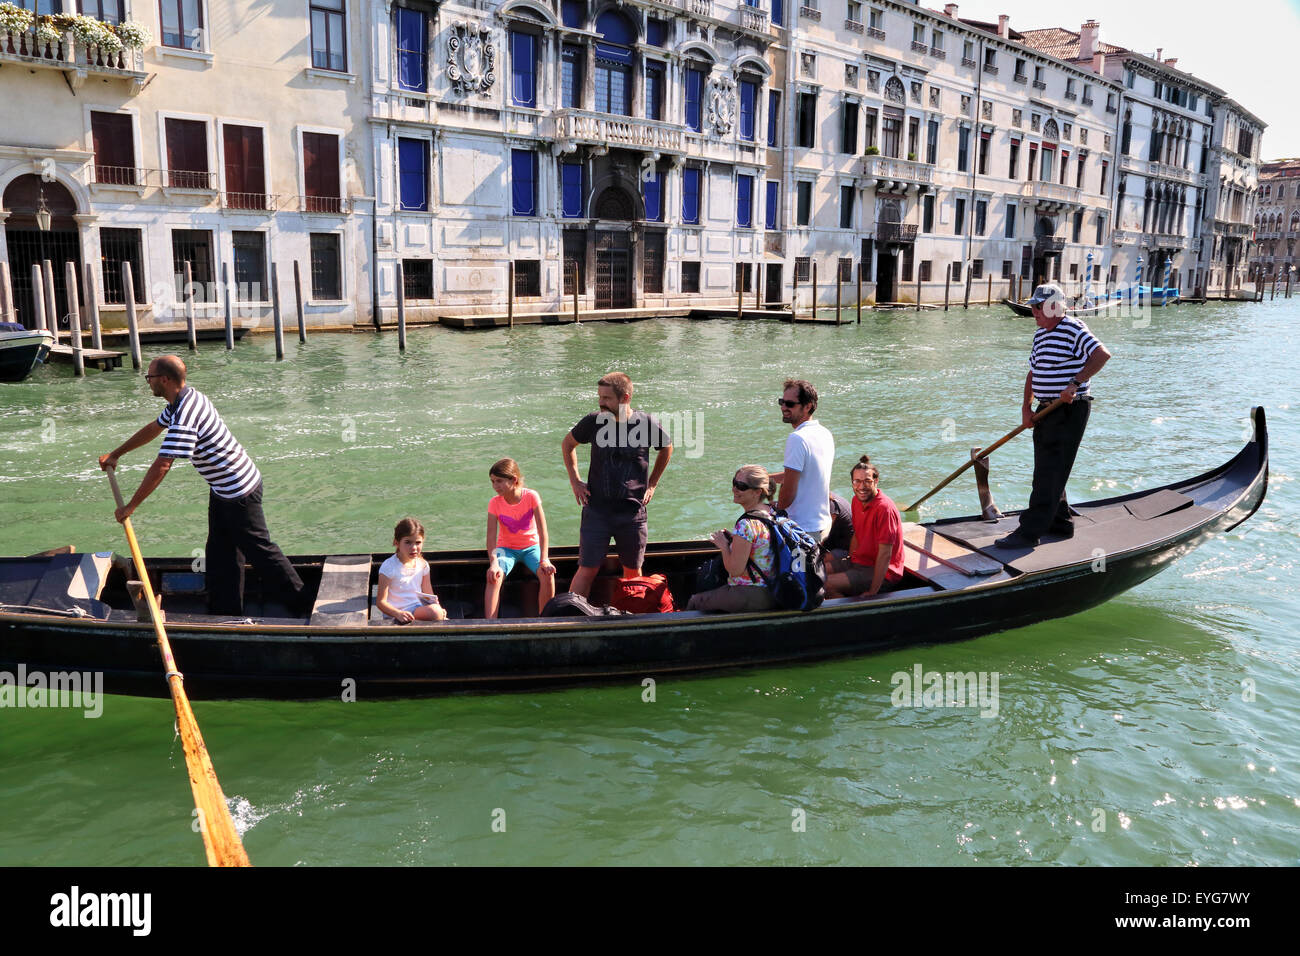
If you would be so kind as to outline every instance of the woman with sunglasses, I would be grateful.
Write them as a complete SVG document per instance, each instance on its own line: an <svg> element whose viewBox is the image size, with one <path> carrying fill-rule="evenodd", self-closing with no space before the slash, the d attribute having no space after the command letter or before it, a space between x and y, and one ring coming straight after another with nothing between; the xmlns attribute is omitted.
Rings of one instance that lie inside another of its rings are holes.
<svg viewBox="0 0 1300 956"><path fill-rule="evenodd" d="M767 524L746 516L750 512L769 513L775 486L766 470L758 465L745 465L736 472L732 480L733 501L742 508L742 515L737 520L732 531L721 529L710 535L710 539L720 552L722 562L728 576L727 583L721 587L692 595L687 610L726 612L761 611L771 609L774 605L764 578L773 574L774 558Z"/></svg>

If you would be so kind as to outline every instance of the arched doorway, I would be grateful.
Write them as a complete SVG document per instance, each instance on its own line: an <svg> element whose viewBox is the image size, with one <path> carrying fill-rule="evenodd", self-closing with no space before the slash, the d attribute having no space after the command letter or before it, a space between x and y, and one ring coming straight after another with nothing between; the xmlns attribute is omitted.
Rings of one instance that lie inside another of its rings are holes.
<svg viewBox="0 0 1300 956"><path fill-rule="evenodd" d="M878 256L876 282L876 300L880 303L897 301L898 260L901 250L899 242L901 237L902 205L898 199L884 199L879 201L877 213L877 240Z"/></svg>
<svg viewBox="0 0 1300 956"><path fill-rule="evenodd" d="M65 280L66 262L75 263L78 276L82 275L75 199L66 187L56 181L45 182L38 175L28 174L14 179L4 190L2 205L10 213L5 223L6 242L15 303L19 321L31 329L44 324L36 315L32 284L32 266L46 260L52 262L56 309L61 328L68 328L66 317L69 313L68 292ZM38 229L37 213L43 204L50 214L49 231Z"/></svg>
<svg viewBox="0 0 1300 956"><path fill-rule="evenodd" d="M594 205L595 217L600 220L603 228L598 228L596 238L596 309L630 308L634 306L632 244L632 224L636 218L637 204L634 198L621 187L611 186L599 194ZM627 223L621 227L608 228L607 223Z"/></svg>
<svg viewBox="0 0 1300 956"><path fill-rule="evenodd" d="M1035 242L1032 274L1036 285L1059 279L1060 273L1059 261L1064 241L1058 242L1055 238L1057 226L1055 219L1050 216L1040 215L1036 220L1034 228Z"/></svg>

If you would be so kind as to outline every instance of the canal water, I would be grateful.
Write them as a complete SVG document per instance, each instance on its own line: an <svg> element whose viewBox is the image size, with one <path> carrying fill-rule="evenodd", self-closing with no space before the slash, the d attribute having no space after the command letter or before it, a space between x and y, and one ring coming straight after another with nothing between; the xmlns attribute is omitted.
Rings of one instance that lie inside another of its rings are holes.
<svg viewBox="0 0 1300 956"><path fill-rule="evenodd" d="M1093 384L1097 400L1069 492L1077 499L1115 495L1191 476L1227 460L1246 441L1248 408L1266 406L1273 452L1269 494L1258 514L1125 596L1086 614L955 644L919 647L849 660L658 681L651 701L640 682L548 692L357 703L200 702L195 710L255 864L384 864L1295 864L1300 843L1300 616L1297 383L1299 299L1258 304L1213 304L1158 310L1144 320L1096 319L1091 327L1115 355ZM429 528L428 549L482 545L491 461L511 455L544 499L554 541L576 544L578 517L558 450L565 430L595 406L595 379L614 368L633 376L635 405L671 417L679 446L649 511L653 539L701 537L734 518L729 479L739 464L778 465L785 435L776 403L785 377L808 377L822 392L818 416L837 437L835 488L848 495L847 466L864 452L880 465L883 489L903 506L1017 422L1032 321L984 309L871 314L838 328L759 322L669 320L460 333L415 329L403 355L393 335L317 335L277 364L269 336L202 348L190 361L190 382L208 394L264 472L269 528L286 552L344 553L388 548L395 519L413 513ZM0 709L0 864L201 864L203 857L170 702L110 696L95 720L73 710ZM57 545L126 550L105 479L94 462L159 411L141 378L127 370L75 379L59 366L0 390L0 554L25 554ZM206 487L188 467L175 470L133 520L146 554L188 555L204 545ZM915 670L997 675L996 716L971 708L896 708L890 693ZM1027 435L994 454L992 488L1002 507L1021 507L1028 493L1032 448ZM925 518L978 511L973 481L962 478L926 504ZM133 486L153 456L143 450L125 458L124 484Z"/></svg>

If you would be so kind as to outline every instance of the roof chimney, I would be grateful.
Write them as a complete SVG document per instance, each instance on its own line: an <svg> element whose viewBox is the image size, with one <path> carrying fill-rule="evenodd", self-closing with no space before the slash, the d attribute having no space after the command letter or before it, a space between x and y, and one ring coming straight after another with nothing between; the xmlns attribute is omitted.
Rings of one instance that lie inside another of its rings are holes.
<svg viewBox="0 0 1300 956"><path fill-rule="evenodd" d="M944 12L946 16L956 19L958 15L958 4L954 3L947 3L944 7Z"/></svg>
<svg viewBox="0 0 1300 956"><path fill-rule="evenodd" d="M1169 58L1163 61L1165 65L1171 67L1176 67L1177 61L1178 63L1178 58Z"/></svg>
<svg viewBox="0 0 1300 956"><path fill-rule="evenodd" d="M1157 48L1155 58L1156 61L1160 61L1164 58L1162 56L1163 52L1163 48Z"/></svg>
<svg viewBox="0 0 1300 956"><path fill-rule="evenodd" d="M1009 19L1009 15L999 15L998 20L998 36L1004 38L1009 38L1009 26L1008 28Z"/></svg>
<svg viewBox="0 0 1300 956"><path fill-rule="evenodd" d="M1092 71L1099 75L1104 75L1106 57L1105 53L1095 52L1092 58Z"/></svg>
<svg viewBox="0 0 1300 956"><path fill-rule="evenodd" d="M1099 32L1099 24L1097 20L1090 20L1081 25L1078 59L1083 60L1091 60L1097 51Z"/></svg>

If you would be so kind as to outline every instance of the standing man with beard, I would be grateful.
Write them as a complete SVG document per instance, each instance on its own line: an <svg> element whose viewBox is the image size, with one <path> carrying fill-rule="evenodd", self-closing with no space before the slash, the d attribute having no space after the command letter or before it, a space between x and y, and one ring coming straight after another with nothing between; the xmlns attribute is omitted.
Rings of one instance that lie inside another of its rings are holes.
<svg viewBox="0 0 1300 956"><path fill-rule="evenodd" d="M640 576L648 537L646 508L672 455L672 441L652 415L631 409L632 383L626 374L613 372L598 381L598 411L582 418L562 440L562 457L577 503L582 507L579 568L570 585L569 591L586 598L613 539L618 550L624 578ZM588 480L584 483L578 476L577 450L579 443L592 445ZM658 449L652 472L649 466L649 449Z"/></svg>
<svg viewBox="0 0 1300 956"><path fill-rule="evenodd" d="M803 380L785 380L782 398L778 399L782 414L782 421L795 429L785 442L784 471L772 476L781 485L776 507L785 511L798 526L823 542L831 531L830 480L835 451L834 440L829 430L813 417L818 405L818 392L812 384Z"/></svg>

